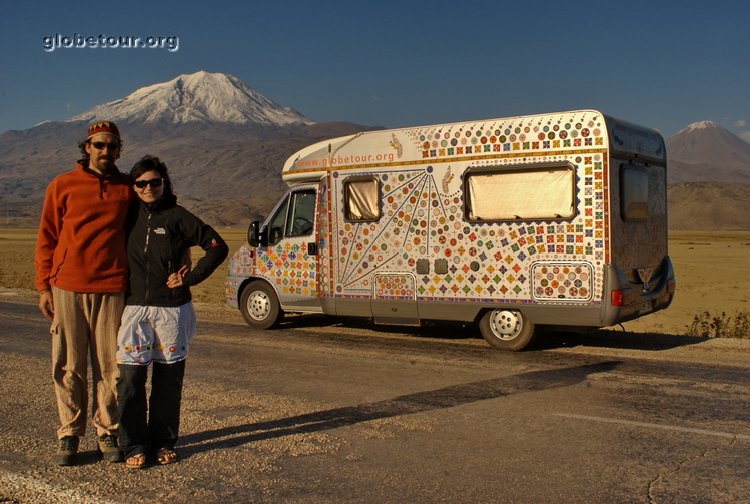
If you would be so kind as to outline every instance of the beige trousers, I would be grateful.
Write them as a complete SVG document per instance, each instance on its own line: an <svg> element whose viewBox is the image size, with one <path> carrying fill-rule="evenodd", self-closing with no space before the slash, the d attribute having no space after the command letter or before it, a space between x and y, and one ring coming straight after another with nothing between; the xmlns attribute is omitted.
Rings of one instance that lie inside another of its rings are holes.
<svg viewBox="0 0 750 504"><path fill-rule="evenodd" d="M52 371L60 424L57 434L59 439L65 436L85 436L88 404L88 390L87 361L90 354L92 378L92 421L98 436L118 434L118 414L116 398L116 381L117 377L116 352L117 334L124 305L124 294L78 293L52 287L54 315L50 331L52 338Z"/></svg>

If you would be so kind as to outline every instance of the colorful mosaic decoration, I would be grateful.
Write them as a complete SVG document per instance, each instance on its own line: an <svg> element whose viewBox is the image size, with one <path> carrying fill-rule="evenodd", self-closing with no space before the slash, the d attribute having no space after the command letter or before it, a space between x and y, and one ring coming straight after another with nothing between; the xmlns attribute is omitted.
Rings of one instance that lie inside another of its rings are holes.
<svg viewBox="0 0 750 504"><path fill-rule="evenodd" d="M285 239L276 245L256 249L245 244L234 254L229 266L230 279L226 285L226 294L228 298L236 299L240 280L231 280L232 276L237 279L256 277L260 277L265 279L274 286L278 293L288 300L292 300L318 297L316 258L307 253L307 244L311 238L307 237Z"/></svg>
<svg viewBox="0 0 750 504"><path fill-rule="evenodd" d="M417 142L421 150L421 157L425 159L457 156L494 154L524 151L535 151L555 149L603 147L606 140L602 132L603 124L602 119L583 122L565 121L561 118L556 122L547 116L543 118L519 118L517 123L501 120L489 123L466 125L449 125L439 129L417 128L410 130L411 142Z"/></svg>
<svg viewBox="0 0 750 504"><path fill-rule="evenodd" d="M593 272L589 263L535 263L531 269L534 288L533 297L538 300L556 301L560 299L572 299L589 300L592 294Z"/></svg>
<svg viewBox="0 0 750 504"><path fill-rule="evenodd" d="M518 302L577 302L601 299L602 278L593 273L606 261L605 210L607 204L605 132L599 119L595 121L548 124L486 124L409 129L390 135L389 144L403 150L418 149L424 162L411 168L387 167L369 173L379 178L382 194L382 218L376 222L346 222L343 212L342 184L349 174L348 170L330 171L325 184L335 196L324 225L323 240L330 246L320 251L326 256L320 274L321 296L354 298L411 296L411 288L419 300ZM577 215L570 221L469 223L463 217L463 174L468 168L567 161L577 167ZM417 273L419 260L427 261L421 273ZM547 279L548 274L559 269L553 280ZM353 170L359 176L367 171ZM453 161L442 158L460 157Z"/></svg>
<svg viewBox="0 0 750 504"><path fill-rule="evenodd" d="M373 282L375 286L374 298L378 299L401 300L415 300L415 291L414 276L410 274L385 274L383 275L375 275Z"/></svg>
<svg viewBox="0 0 750 504"><path fill-rule="evenodd" d="M334 298L507 303L602 303L604 269L611 259L609 221L619 201L618 185L609 181L608 132L602 115L592 110L573 113L521 117L473 123L459 123L370 133L361 143L354 137L337 144L322 142L319 147L285 165L285 180L321 180L313 184L318 190L317 257L306 255L305 240L286 240L273 247L258 250L259 258L235 257L235 276L242 276L254 261L257 275L269 279L282 296ZM549 164L575 166L575 216L565 219L470 222L465 218L464 177L468 170L538 166ZM344 218L344 183L350 175L377 177L381 197L380 218L372 222L352 222ZM625 244L615 251L620 262L654 265L655 256L644 263L644 249ZM617 240L629 244L626 227L619 226ZM636 232L666 235L666 229L647 229ZM648 190L664 191L663 182L658 182ZM653 148L662 148L660 136L644 138L658 139ZM665 207L652 210L665 216ZM666 218L653 225L666 227ZM634 242L648 243L647 235Z"/></svg>
<svg viewBox="0 0 750 504"><path fill-rule="evenodd" d="M602 264L605 255L603 174L604 164L601 153L588 156L576 156L570 161L582 166L583 173L588 174L580 185L578 198L584 202L584 209L572 223L514 222L469 224L463 219L462 178L455 176L450 166L440 173L431 165L414 170L394 170L379 174L382 183L383 217L378 223L346 223L341 210L343 200L336 200L337 211L332 215L338 230L331 243L331 275L326 274L321 277L333 296L363 297L386 290L395 283L397 292L405 289L385 273L410 272L415 276L417 298L425 300L457 300L520 301L534 298L557 301L591 299L595 286L601 290L602 278L595 279L588 265L585 286L553 295L533 296L531 264L559 263L561 259ZM417 261L428 258L429 272L415 275ZM335 172L330 177L337 195L344 174ZM372 286L374 272L389 280ZM445 273L436 272L438 259L446 264Z"/></svg>
<svg viewBox="0 0 750 504"><path fill-rule="evenodd" d="M280 295L284 295L291 300L298 298L309 298L315 296L317 292L316 279L317 274L315 256L308 255L306 249L306 243L310 240L309 236L295 239L287 239L277 245L263 248L259 250L258 266L258 274L268 279L275 287Z"/></svg>

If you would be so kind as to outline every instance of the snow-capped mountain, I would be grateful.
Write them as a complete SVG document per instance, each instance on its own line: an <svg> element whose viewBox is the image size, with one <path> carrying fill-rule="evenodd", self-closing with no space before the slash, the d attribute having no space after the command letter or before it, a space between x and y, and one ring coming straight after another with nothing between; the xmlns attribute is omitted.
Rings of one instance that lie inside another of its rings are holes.
<svg viewBox="0 0 750 504"><path fill-rule="evenodd" d="M700 163L712 163L721 165L732 164L750 165L750 144L725 129L717 123L712 121L701 121L689 125L670 138L667 143L669 153L675 159L683 162Z"/></svg>
<svg viewBox="0 0 750 504"><path fill-rule="evenodd" d="M738 182L750 183L750 145L715 122L711 121L701 121L688 125L666 141L669 164L669 183L699 181Z"/></svg>
<svg viewBox="0 0 750 504"><path fill-rule="evenodd" d="M120 99L102 104L62 122L47 121L25 130L11 130L0 134L0 192L3 196L7 217L26 219L27 225L36 225L46 184L57 174L71 169L80 157L79 142L84 138L89 122L105 119L117 122L125 145L117 166L127 174L136 161L146 154L157 155L168 165L181 203L194 210L209 223L246 225L250 219L263 217L286 189L280 175L284 161L297 150L322 140L376 128L342 121L315 122L266 98L233 76L202 71L189 75L182 75L168 82L145 86Z"/></svg>
<svg viewBox="0 0 750 504"><path fill-rule="evenodd" d="M155 84L140 88L126 97L96 106L89 110L70 118L69 121L90 121L98 119L108 119L118 122L152 123L165 121L174 124L204 122L270 126L308 125L314 123L293 109L284 107L261 95L236 77L224 74L201 71L188 75L181 75L167 82Z"/></svg>

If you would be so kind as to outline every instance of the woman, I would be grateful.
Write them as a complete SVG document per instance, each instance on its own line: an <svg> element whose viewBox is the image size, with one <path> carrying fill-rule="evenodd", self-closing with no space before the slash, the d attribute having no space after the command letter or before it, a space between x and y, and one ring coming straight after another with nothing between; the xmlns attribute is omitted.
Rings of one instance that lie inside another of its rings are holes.
<svg viewBox="0 0 750 504"><path fill-rule="evenodd" d="M118 378L117 387L120 419L119 440L128 468L145 468L152 454L157 464L169 464L179 460L174 449L178 434L181 397L186 356L190 342L195 332L195 318L189 287L206 279L223 261L228 253L227 245L214 229L177 204L166 165L156 157L145 156L135 164L130 174L138 200L133 207L128 222L127 254L129 266L129 284L117 345ZM189 249L197 244L206 252L191 271L189 265ZM153 362L150 397L147 408L146 385L148 366Z"/></svg>

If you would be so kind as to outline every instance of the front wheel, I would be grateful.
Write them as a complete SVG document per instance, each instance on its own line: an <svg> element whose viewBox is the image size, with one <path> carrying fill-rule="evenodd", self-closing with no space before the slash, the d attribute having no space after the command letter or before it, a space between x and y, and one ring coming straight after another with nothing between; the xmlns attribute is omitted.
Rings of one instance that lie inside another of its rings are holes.
<svg viewBox="0 0 750 504"><path fill-rule="evenodd" d="M534 338L535 328L533 322L528 319L523 313L517 310L501 309L494 309L486 312L480 320L479 325L481 333L485 340L497 349L509 351L517 351L521 350L530 344Z"/></svg>
<svg viewBox="0 0 750 504"><path fill-rule="evenodd" d="M273 289L265 282L256 280L247 285L242 292L240 300L240 310L244 319L249 326L261 329L268 329L278 324L282 319L284 314L281 308L277 297Z"/></svg>

